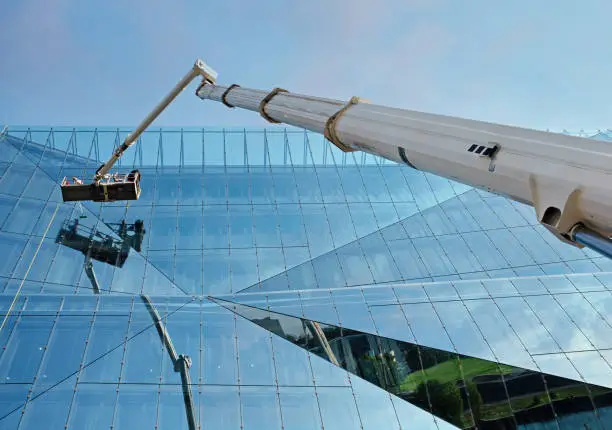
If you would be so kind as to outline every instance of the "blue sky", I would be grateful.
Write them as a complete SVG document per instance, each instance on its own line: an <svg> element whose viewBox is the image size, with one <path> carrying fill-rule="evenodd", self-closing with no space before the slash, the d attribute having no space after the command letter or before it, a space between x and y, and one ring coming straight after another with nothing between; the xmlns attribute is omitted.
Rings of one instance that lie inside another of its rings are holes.
<svg viewBox="0 0 612 430"><path fill-rule="evenodd" d="M355 94L380 104L543 129L592 129L612 127L612 87L610 83L612 60L612 2L606 0L493 2L481 0L396 0L218 1L107 0L102 8L93 2L60 0L5 0L0 18L0 44L3 48L0 70L0 123L15 125L135 125L188 69L196 57L201 57L219 71L219 82L265 89L280 86L295 92L345 99ZM254 113L228 109L216 103L200 101L189 88L155 123L166 126L261 126L267 124Z"/></svg>

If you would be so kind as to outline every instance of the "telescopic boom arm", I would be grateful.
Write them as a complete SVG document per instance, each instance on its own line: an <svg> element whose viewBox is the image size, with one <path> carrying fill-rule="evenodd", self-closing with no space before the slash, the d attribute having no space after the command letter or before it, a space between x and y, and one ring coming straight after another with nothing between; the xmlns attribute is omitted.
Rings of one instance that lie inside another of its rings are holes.
<svg viewBox="0 0 612 430"><path fill-rule="evenodd" d="M243 88L237 85L223 86L205 80L195 93L202 99L218 101L231 108L236 107L258 112L269 122L287 124L324 134L326 138L343 151L348 152L360 150L425 171L499 194L535 207L538 220L561 240L580 246L586 245L612 258L612 144L595 140L389 107L366 103L354 97L348 102L289 93L279 88L269 91Z"/></svg>
<svg viewBox="0 0 612 430"><path fill-rule="evenodd" d="M217 77L217 73L202 61L198 59L194 64L190 71L182 78L170 92L147 116L133 132L129 134L121 146L116 150L108 161L97 170L94 181L99 181L108 173L117 161L129 147L135 143L140 136L148 127L183 90L198 76L202 76L204 82L214 84Z"/></svg>

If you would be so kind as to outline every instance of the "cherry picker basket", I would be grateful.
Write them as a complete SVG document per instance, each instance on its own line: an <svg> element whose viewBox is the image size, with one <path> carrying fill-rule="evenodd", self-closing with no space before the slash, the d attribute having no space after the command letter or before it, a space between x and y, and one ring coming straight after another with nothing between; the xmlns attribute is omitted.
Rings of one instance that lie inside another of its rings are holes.
<svg viewBox="0 0 612 430"><path fill-rule="evenodd" d="M107 175L99 181L91 183L83 183L83 181L75 177L71 179L64 177L61 184L62 197L64 202L71 201L83 201L106 202L129 200L137 200L141 194L140 181L141 176L139 170L134 170L127 174L122 174L116 173L111 175Z"/></svg>

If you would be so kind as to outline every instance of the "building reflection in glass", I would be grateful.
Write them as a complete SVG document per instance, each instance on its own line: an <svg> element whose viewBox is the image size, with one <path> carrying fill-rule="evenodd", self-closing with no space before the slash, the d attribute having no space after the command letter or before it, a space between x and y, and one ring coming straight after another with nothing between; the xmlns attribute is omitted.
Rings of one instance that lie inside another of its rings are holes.
<svg viewBox="0 0 612 430"><path fill-rule="evenodd" d="M558 423L570 424L571 428L590 429L600 428L605 416L599 412L612 406L612 390L583 382L397 340L228 302L217 300L215 301L254 323L413 404L463 429L477 429L559 428Z"/></svg>

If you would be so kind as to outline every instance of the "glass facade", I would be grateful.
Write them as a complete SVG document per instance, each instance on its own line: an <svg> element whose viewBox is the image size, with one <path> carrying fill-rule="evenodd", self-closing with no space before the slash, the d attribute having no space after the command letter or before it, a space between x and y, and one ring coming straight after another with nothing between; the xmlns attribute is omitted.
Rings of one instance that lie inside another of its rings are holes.
<svg viewBox="0 0 612 430"><path fill-rule="evenodd" d="M117 166L117 172L141 171L142 196L138 201L106 203L63 203L58 185L64 177L89 177L128 133L129 129L55 129L11 127L0 141L0 429L69 428L331 429L570 428L612 428L612 261L590 251L565 245L537 224L532 208L479 190L361 153L342 153L318 135L294 129L175 129L148 131Z"/></svg>

